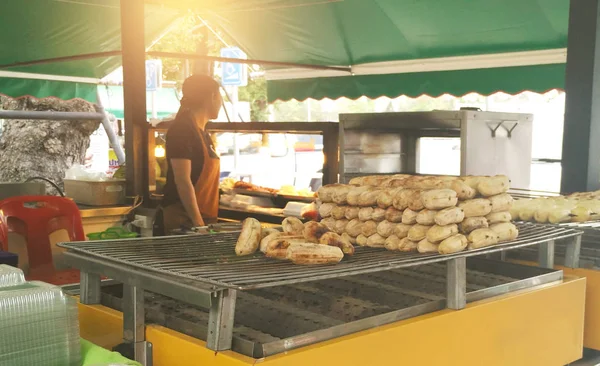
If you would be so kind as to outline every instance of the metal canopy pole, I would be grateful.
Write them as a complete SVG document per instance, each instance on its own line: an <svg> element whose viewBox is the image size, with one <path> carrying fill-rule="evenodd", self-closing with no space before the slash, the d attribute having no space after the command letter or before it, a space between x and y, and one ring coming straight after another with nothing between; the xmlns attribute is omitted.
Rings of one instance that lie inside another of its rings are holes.
<svg viewBox="0 0 600 366"><path fill-rule="evenodd" d="M145 58L144 25L144 0L121 0L121 28L123 76L125 135L127 193L130 196L143 196L148 189L144 189L144 182L148 172L146 161L147 151L147 132L146 93Z"/></svg>
<svg viewBox="0 0 600 366"><path fill-rule="evenodd" d="M570 7L565 87L566 95L562 158L561 192L568 193L579 191L592 191L600 188L600 113L600 57L596 57L600 49L600 29L599 25L600 13L599 0L570 0Z"/></svg>
<svg viewBox="0 0 600 366"><path fill-rule="evenodd" d="M144 0L120 0L122 57L123 69L124 117L126 125L126 163L127 193L131 195L141 195L145 193L142 177L147 176L148 171L145 157L147 148L144 144L147 140L147 126L146 103L145 50L144 28ZM145 339L143 303L143 289L133 286L126 286L125 301L127 301L123 308L124 326L124 343L121 347L129 348L135 356L135 360L146 366L152 364L151 349Z"/></svg>
<svg viewBox="0 0 600 366"><path fill-rule="evenodd" d="M122 165L126 163L125 156L121 143L110 122L108 115L103 107L99 93L97 95L97 103L95 107L98 113L104 114L104 118L101 121L106 133L109 140L118 159L119 165Z"/></svg>
<svg viewBox="0 0 600 366"><path fill-rule="evenodd" d="M43 111L8 110L0 110L0 119L39 120L66 120L70 121L79 120L103 120L105 116L103 113L91 112L65 112Z"/></svg>

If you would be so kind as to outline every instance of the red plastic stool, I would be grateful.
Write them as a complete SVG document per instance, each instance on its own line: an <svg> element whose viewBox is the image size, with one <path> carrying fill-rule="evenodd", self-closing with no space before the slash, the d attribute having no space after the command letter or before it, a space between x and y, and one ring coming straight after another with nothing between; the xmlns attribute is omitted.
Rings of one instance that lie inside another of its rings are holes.
<svg viewBox="0 0 600 366"><path fill-rule="evenodd" d="M80 212L77 206L73 201L66 198L51 196L21 196L6 199L0 202L0 248L8 252L8 233L11 232L19 234L25 237L27 244L27 252L30 268L27 280L38 280L57 285L61 285L79 282L79 271L75 269L57 271L54 267L50 239L50 234L60 230L65 230L68 234L70 241L86 241Z"/></svg>

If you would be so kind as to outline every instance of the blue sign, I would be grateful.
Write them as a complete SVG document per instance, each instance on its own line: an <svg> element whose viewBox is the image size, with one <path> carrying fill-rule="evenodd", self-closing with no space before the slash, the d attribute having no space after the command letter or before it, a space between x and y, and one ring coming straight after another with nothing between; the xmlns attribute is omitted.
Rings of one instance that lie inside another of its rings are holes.
<svg viewBox="0 0 600 366"><path fill-rule="evenodd" d="M222 75L222 85L227 86L247 86L247 73L246 68L244 64L238 63L223 62L221 65ZM236 47L222 48L220 54L224 58L232 58L245 59L246 57L243 51Z"/></svg>
<svg viewBox="0 0 600 366"><path fill-rule="evenodd" d="M161 60L147 60L145 65L146 69L146 91L156 91L162 87L162 64Z"/></svg>

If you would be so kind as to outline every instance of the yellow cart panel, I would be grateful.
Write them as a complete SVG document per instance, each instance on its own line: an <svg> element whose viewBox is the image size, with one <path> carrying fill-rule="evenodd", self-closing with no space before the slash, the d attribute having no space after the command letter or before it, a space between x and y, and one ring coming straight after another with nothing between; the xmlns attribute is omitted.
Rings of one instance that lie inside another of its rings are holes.
<svg viewBox="0 0 600 366"><path fill-rule="evenodd" d="M417 317L305 347L282 354L257 360L232 352L215 352L206 348L204 342L160 326L149 325L146 329L147 340L153 343L153 357L155 366L183 365L186 358L189 365L244 365L263 364L267 366L368 365L402 365L519 366L562 366L582 357L586 279L569 277L560 283L516 292L469 304L465 309L457 311L445 310ZM122 327L121 313L98 305L80 305L81 336L106 347L112 347L121 341Z"/></svg>

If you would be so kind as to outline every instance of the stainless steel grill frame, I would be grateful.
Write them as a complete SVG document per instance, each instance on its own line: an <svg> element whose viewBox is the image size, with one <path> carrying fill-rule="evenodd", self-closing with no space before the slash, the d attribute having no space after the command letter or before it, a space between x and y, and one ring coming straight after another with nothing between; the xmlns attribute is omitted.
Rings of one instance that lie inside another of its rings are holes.
<svg viewBox="0 0 600 366"><path fill-rule="evenodd" d="M516 241L504 243L491 247L448 255L401 253L372 248L357 248L356 254L336 265L326 266L297 266L287 262L268 259L259 254L245 257L235 257L234 248L239 233L224 233L202 236L151 238L94 242L64 243L59 245L68 250L64 255L70 263L81 271L81 301L85 304L100 304L100 275L104 275L124 284L127 297L123 308L125 341L137 344L144 341L140 332L144 325L143 290L167 296L209 310L207 342L207 347L216 351L231 349L237 292L258 289L386 271L428 264L446 262L446 300L444 306L451 309L462 309L467 303L466 278L466 258L537 245L542 246L544 252L553 252L555 240L564 239L573 243L568 247L575 247L582 232L571 228L522 223L519 225L520 235ZM426 307L411 316L433 310ZM343 325L348 331L358 331L353 326ZM391 321L398 320L398 315L384 318Z"/></svg>
<svg viewBox="0 0 600 366"><path fill-rule="evenodd" d="M327 340L356 331L372 328L409 317L440 310L445 307L445 266L442 262L422 266L326 280L240 292L238 294L233 333L232 350L250 357L261 358L287 351L300 346ZM562 271L505 263L478 258L470 258L467 264L467 303L477 301L505 293L535 286L546 286L562 279ZM146 293L147 321L202 340L207 340L208 311L153 293ZM103 288L102 304L119 311L123 310L123 295L119 286L114 284Z"/></svg>

